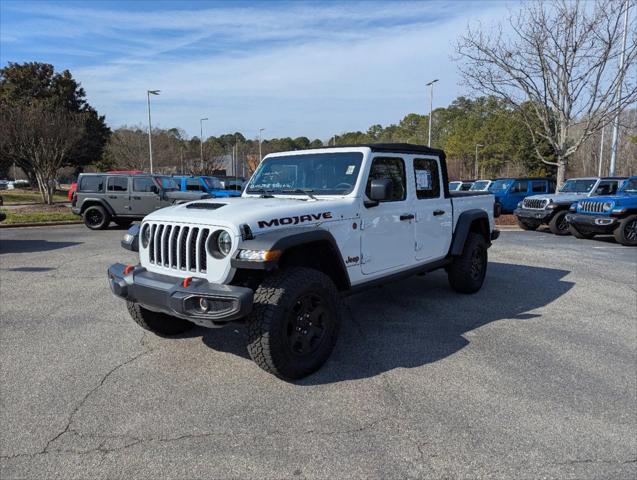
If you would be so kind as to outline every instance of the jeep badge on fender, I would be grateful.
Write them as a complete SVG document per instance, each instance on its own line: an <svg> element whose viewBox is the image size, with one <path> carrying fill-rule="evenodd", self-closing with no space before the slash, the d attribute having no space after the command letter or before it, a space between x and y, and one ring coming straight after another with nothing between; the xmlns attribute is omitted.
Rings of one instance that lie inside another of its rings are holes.
<svg viewBox="0 0 637 480"><path fill-rule="evenodd" d="M488 262L488 248L499 233L494 227L494 196L488 193L449 193L444 151L411 144L377 144L352 147L337 147L270 154L263 159L239 198L218 198L171 206L147 215L133 236L139 248L139 265L113 264L108 270L108 280L113 293L126 301L129 314L141 327L163 336L177 335L197 325L213 328L239 323L246 324L248 334L247 349L253 360L263 369L285 380L302 378L320 369L330 355L336 342L341 320L340 296L402 277L445 268L451 288L463 293L476 293L484 283Z"/></svg>

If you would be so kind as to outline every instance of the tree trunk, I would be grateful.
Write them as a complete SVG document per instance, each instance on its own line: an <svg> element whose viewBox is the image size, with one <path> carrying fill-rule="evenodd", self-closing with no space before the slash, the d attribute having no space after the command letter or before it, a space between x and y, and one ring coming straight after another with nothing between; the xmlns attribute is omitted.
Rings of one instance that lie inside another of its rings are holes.
<svg viewBox="0 0 637 480"><path fill-rule="evenodd" d="M561 188L561 187L565 180L566 174L567 163L567 159L558 154L557 159L557 165L558 163L556 181L557 185L557 189Z"/></svg>

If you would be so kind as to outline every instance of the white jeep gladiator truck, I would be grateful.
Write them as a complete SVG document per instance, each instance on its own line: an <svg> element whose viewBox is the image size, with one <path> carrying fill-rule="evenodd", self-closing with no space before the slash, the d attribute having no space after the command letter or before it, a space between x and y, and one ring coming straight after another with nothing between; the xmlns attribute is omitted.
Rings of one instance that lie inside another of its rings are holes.
<svg viewBox="0 0 637 480"><path fill-rule="evenodd" d="M340 296L405 277L445 268L452 289L469 294L481 289L487 269L487 249L499 233L494 227L494 195L481 192L449 192L444 151L411 144L376 144L363 146L326 148L271 154L264 158L240 197L201 200L166 208L151 213L129 231L122 246L139 251L139 265L114 264L107 270L112 293L126 300L131 317L142 327L160 335L179 334L196 325L213 328L239 321L247 324L249 354L261 368L284 379L298 379L318 370L328 358L334 346L341 321Z"/></svg>

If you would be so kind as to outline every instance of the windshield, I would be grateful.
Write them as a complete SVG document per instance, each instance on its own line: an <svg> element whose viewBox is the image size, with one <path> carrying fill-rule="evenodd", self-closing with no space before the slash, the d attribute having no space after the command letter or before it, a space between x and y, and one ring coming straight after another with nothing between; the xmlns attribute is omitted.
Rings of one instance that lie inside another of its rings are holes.
<svg viewBox="0 0 637 480"><path fill-rule="evenodd" d="M596 179L583 179L579 180L567 180L559 191L562 193L588 193L592 189L596 182Z"/></svg>
<svg viewBox="0 0 637 480"><path fill-rule="evenodd" d="M268 158L263 161L251 179L246 191L248 193L293 193L297 190L327 195L344 195L350 193L353 189L358 176L363 157L361 152L336 152L334 153L323 153L281 156Z"/></svg>
<svg viewBox="0 0 637 480"><path fill-rule="evenodd" d="M177 182L171 177L164 176L163 176L156 177L157 180L160 184L162 189L169 191L178 190L179 190L179 186Z"/></svg>
<svg viewBox="0 0 637 480"><path fill-rule="evenodd" d="M503 192L507 190L512 183L514 181L510 179L506 180L497 180L492 183L489 187L488 190L491 192Z"/></svg>
<svg viewBox="0 0 637 480"><path fill-rule="evenodd" d="M631 178L627 180L626 180L624 184L620 190L621 193L637 193L637 177L635 178Z"/></svg>
<svg viewBox="0 0 637 480"><path fill-rule="evenodd" d="M489 188L490 181L486 180L482 181L478 181L474 182L470 189L470 191L485 191Z"/></svg>
<svg viewBox="0 0 637 480"><path fill-rule="evenodd" d="M220 180L215 177L203 177L206 184L210 189L223 189L223 187L220 181Z"/></svg>

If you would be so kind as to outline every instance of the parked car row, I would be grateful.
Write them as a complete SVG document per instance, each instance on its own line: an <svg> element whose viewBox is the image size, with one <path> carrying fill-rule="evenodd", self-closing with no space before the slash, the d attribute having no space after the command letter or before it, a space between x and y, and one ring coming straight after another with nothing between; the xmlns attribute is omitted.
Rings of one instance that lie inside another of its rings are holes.
<svg viewBox="0 0 637 480"><path fill-rule="evenodd" d="M568 179L557 193L552 195L532 195L520 202L514 212L519 226L526 230L535 230L542 224L548 225L551 232L557 235L566 235L571 234L577 238L591 238L598 234L613 234L619 244L633 246L637 245L637 177L588 177Z"/></svg>
<svg viewBox="0 0 637 480"><path fill-rule="evenodd" d="M217 197L224 197L239 196L245 182L243 177L192 176L178 175L173 175L179 186L180 191L198 191L207 193L212 196ZM123 170L114 170L105 173L120 174L145 175L146 173L142 171L134 170L127 171ZM77 188L77 183L72 183L68 193L68 200L72 201Z"/></svg>

